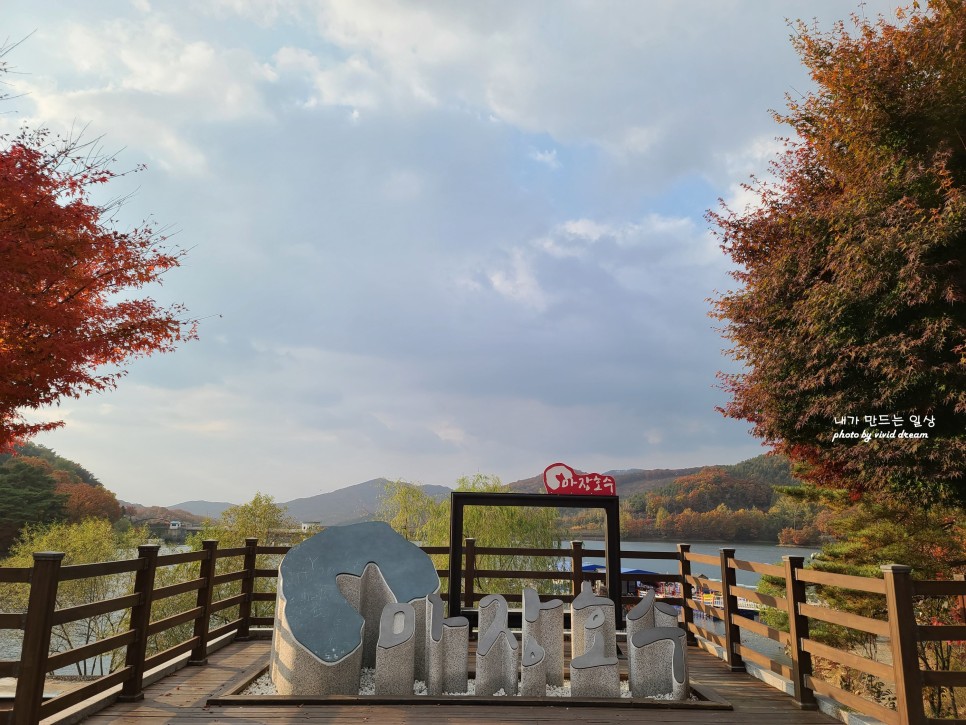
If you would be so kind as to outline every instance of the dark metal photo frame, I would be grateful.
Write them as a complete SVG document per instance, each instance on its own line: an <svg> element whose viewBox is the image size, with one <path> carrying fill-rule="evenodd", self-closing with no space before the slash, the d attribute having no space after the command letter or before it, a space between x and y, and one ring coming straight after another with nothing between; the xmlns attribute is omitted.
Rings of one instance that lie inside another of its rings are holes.
<svg viewBox="0 0 966 725"><path fill-rule="evenodd" d="M614 602L616 629L624 629L624 618L621 603L620 531L619 526L619 496L614 496L460 492L454 491L451 495L451 507L449 553L449 616L464 616L462 602L463 576L462 554L463 544L463 511L466 506L500 506L604 509L606 517L604 535L605 580L609 598Z"/></svg>

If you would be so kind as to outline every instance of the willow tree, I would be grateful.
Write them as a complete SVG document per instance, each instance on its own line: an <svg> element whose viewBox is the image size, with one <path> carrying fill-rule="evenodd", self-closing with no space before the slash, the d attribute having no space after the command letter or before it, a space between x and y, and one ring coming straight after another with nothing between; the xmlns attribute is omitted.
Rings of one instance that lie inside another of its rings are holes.
<svg viewBox="0 0 966 725"><path fill-rule="evenodd" d="M464 511L463 534L474 539L477 547L523 548L560 548L559 514L557 509L510 506L469 506ZM425 546L445 546L449 544L450 526L450 503L448 499L438 501L414 485L402 482L389 483L377 518L387 522L402 535ZM476 566L481 569L543 571L559 570L561 560L553 557L536 557L510 553L497 555L489 554L478 556ZM518 593L523 586L531 586L543 593L554 593L555 585L546 579L515 580L479 578L474 585L477 591L487 593ZM488 493L508 493L510 488L497 477L478 474L472 477L462 477L457 482L456 491ZM449 565L446 555L438 555L433 559L439 569ZM561 578L570 578L568 573Z"/></svg>
<svg viewBox="0 0 966 725"><path fill-rule="evenodd" d="M966 9L960 0L948 0L898 12L896 21L857 19L824 32L799 24L793 41L816 87L775 117L795 132L773 166L774 181L752 180L758 203L753 207L709 213L724 250L739 265L733 276L741 286L718 297L714 309L743 371L720 376L732 399L721 412L754 423L753 433L800 465L799 474L814 483L849 490L855 498L864 491L881 490L906 501L966 503L966 267Z"/></svg>

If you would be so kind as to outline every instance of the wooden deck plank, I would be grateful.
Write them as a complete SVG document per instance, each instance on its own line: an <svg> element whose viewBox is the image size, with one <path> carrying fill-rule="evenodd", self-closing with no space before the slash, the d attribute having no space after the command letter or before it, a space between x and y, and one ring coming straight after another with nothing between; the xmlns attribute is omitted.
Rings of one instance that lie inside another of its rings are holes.
<svg viewBox="0 0 966 725"><path fill-rule="evenodd" d="M756 722L771 725L827 725L839 722L819 712L799 710L791 698L746 674L730 672L723 662L699 649L688 649L690 675L693 681L710 687L733 705L734 710L701 711L693 709L630 709L586 707L575 711L563 698L559 707L451 705L371 705L359 704L291 707L265 706L231 706L205 707L208 698L223 693L228 682L238 681L257 663L266 659L271 644L267 640L231 644L210 657L208 666L184 668L145 689L145 700L135 703L116 703L85 720L90 725L114 725L144 723L260 722L281 725L289 723L329 723L333 725L367 723L382 725L446 725L454 723L496 723L511 725L549 725L574 718L589 725L610 725L624 723L665 723L669 725L748 725Z"/></svg>

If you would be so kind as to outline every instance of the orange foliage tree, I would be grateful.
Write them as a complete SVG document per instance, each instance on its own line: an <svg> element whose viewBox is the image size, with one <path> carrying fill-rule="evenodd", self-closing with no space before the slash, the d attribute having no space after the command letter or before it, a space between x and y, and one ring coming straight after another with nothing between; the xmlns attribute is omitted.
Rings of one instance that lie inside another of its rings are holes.
<svg viewBox="0 0 966 725"><path fill-rule="evenodd" d="M933 1L900 14L898 22L855 20L855 29L840 24L827 34L800 24L794 42L817 87L801 100L789 100L789 113L775 117L793 128L796 137L774 166L775 183L753 182L759 203L754 207L711 215L724 249L740 267L733 275L742 287L719 297L715 309L744 371L721 377L732 398L722 412L754 423L754 433L801 465L799 476L821 485L849 490L855 499L865 491L884 491L915 503L966 502L966 103L966 5L960 0Z"/></svg>
<svg viewBox="0 0 966 725"><path fill-rule="evenodd" d="M15 137L0 136L0 369L0 452L12 450L12 445L39 432L62 426L63 422L27 422L22 409L36 409L70 397L114 387L123 372L117 368L129 359L173 348L176 342L195 336L195 324L179 304L165 309L153 300L131 294L179 264L181 252L165 247L165 238L146 223L127 232L116 229L111 216L117 204L99 205L92 200L92 190L119 176L111 167L114 159L97 156L96 149L75 139L52 138L47 131L23 131Z"/></svg>
<svg viewBox="0 0 966 725"><path fill-rule="evenodd" d="M79 522L89 518L104 518L114 522L121 518L122 511L114 493L100 486L95 486L80 482L63 481L58 483L55 487L55 492L60 495L66 496L65 513L67 522Z"/></svg>

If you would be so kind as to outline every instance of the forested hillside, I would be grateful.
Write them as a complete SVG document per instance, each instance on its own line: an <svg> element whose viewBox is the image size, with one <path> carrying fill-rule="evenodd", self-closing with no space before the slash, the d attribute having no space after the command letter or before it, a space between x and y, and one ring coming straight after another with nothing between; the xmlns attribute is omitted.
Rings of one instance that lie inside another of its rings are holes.
<svg viewBox="0 0 966 725"><path fill-rule="evenodd" d="M61 457L49 448L31 443L27 443L17 448L17 455L0 454L0 555L5 554L26 525L52 523L56 521L74 522L93 517L116 521L121 517L121 508L114 494L105 488L94 475L77 463Z"/></svg>
<svg viewBox="0 0 966 725"><path fill-rule="evenodd" d="M791 475L790 463L784 457L763 455L734 465L705 467L696 473L678 478L671 484L657 490L635 494L626 500L622 525L625 536L632 538L662 538L684 540L702 539L715 540L759 540L801 545L818 543L820 534L813 522L821 507L813 502L800 500L783 492L781 487L794 487L800 485Z"/></svg>

